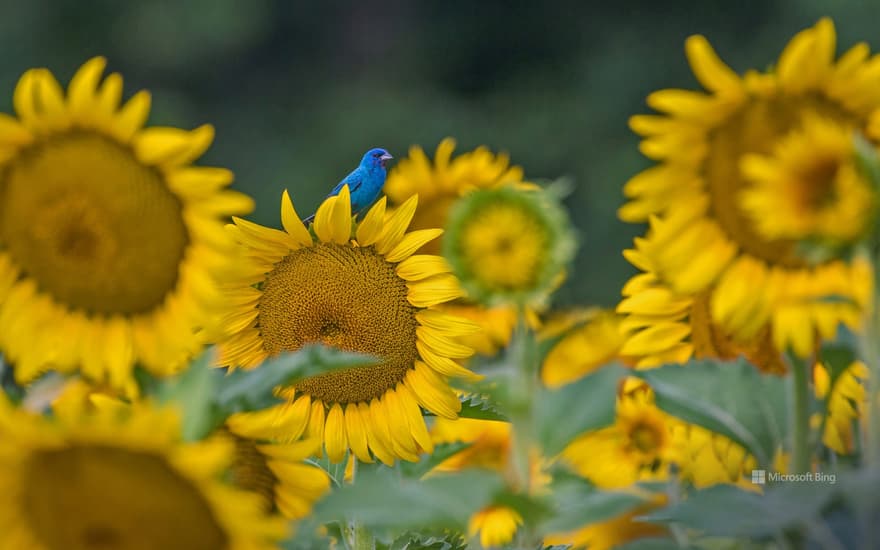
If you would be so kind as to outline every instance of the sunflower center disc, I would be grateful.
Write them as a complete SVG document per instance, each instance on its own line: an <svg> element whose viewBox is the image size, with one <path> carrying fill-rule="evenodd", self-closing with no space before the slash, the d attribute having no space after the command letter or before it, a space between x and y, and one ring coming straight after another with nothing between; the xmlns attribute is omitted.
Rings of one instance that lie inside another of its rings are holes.
<svg viewBox="0 0 880 550"><path fill-rule="evenodd" d="M158 456L115 448L95 446L81 446L35 453L29 461L21 504L22 513L32 532L48 550L145 550L161 548L171 550L210 550L227 547L226 538L201 494L192 484L174 471Z"/></svg>
<svg viewBox="0 0 880 550"><path fill-rule="evenodd" d="M632 429L630 435L630 439L637 450L644 454L650 454L655 453L661 441L661 437L652 426L639 424Z"/></svg>
<svg viewBox="0 0 880 550"><path fill-rule="evenodd" d="M528 289L536 285L544 265L547 243L546 229L534 215L515 204L507 203L490 203L472 214L473 218L462 229L461 249L467 268L482 285L489 289L512 291Z"/></svg>
<svg viewBox="0 0 880 550"><path fill-rule="evenodd" d="M180 265L188 240L179 201L167 188L157 171L140 163L130 150L102 136L86 133L73 133L55 138L25 150L0 173L0 250L6 248L16 264L57 302L70 308L103 315L145 313L160 305L176 284Z"/></svg>
<svg viewBox="0 0 880 550"><path fill-rule="evenodd" d="M711 202L712 215L733 241L749 254L772 264L795 268L805 266L804 260L797 255L794 242L783 239L768 240L758 234L748 214L740 207L740 197L742 190L751 185L740 171L739 163L743 155L750 153L766 155L771 154L779 139L800 126L805 112L810 112L839 123L855 122L852 116L845 112L838 106L819 96L808 96L801 98L782 97L770 100L756 100L735 113L721 126L714 130L709 137L709 151L705 160L704 171Z"/></svg>
<svg viewBox="0 0 880 550"><path fill-rule="evenodd" d="M326 403L364 402L380 396L402 380L417 358L415 308L407 300L408 286L395 272L395 264L388 263L371 248L356 248L331 244L319 244L293 252L276 265L263 284L258 323L266 352L272 355L288 350L296 350L308 343L321 343L349 351L371 354L384 360L383 364L335 372L306 379L298 383L296 389Z"/></svg>

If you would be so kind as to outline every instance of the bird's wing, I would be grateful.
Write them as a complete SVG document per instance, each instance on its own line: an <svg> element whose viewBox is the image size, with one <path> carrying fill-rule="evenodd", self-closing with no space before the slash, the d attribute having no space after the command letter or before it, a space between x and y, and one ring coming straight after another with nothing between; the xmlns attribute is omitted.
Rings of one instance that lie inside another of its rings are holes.
<svg viewBox="0 0 880 550"><path fill-rule="evenodd" d="M350 193L353 193L362 185L363 179L362 175L357 169L347 176L335 186L328 196L333 196L338 195L344 185L348 185Z"/></svg>

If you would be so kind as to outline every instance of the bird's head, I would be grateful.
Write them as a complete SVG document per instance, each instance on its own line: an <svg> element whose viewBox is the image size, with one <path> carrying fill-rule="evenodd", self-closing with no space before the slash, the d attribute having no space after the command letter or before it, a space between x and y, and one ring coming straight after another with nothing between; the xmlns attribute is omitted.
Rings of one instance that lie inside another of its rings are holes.
<svg viewBox="0 0 880 550"><path fill-rule="evenodd" d="M367 152L362 159L361 164L363 166L379 166L385 169L387 161L393 158L384 148L374 148Z"/></svg>

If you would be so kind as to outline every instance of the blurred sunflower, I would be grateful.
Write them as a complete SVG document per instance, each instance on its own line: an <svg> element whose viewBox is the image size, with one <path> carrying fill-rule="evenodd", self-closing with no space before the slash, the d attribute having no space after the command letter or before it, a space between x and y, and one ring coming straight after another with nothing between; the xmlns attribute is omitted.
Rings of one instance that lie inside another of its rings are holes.
<svg viewBox="0 0 880 550"><path fill-rule="evenodd" d="M522 516L511 507L491 505L473 514L469 520L468 537L478 537L482 548L492 548L504 546L512 541L518 528L523 522Z"/></svg>
<svg viewBox="0 0 880 550"><path fill-rule="evenodd" d="M305 459L320 450L320 440L315 438L286 443L271 441L262 426L239 422L241 415L234 415L222 431L234 444L233 458L229 467L232 482L239 488L260 495L263 510L267 512L278 511L289 519L299 519L308 514L315 502L329 490L329 478L321 468L303 463ZM121 414L130 414L131 404L121 399L121 395L112 389L90 384L80 379L72 379L65 386L62 392L52 403L52 409L57 414L69 416L101 410L107 415L114 409Z"/></svg>
<svg viewBox="0 0 880 550"><path fill-rule="evenodd" d="M338 196L329 198L318 208L312 228L315 238L303 225L285 191L280 212L285 231L267 228L236 218L229 228L245 251L225 294L229 309L222 322L228 334L220 343L221 364L252 369L268 357L314 342L380 357L380 364L322 375L302 380L288 393L289 403L237 421L261 426L273 415L280 415L290 430L285 436L293 440L303 434L320 438L331 460L340 462L349 448L360 461L372 462L370 451L389 465L396 458L417 460L419 452L433 449L420 406L439 416L455 419L461 404L447 383L446 376L474 377L452 359L468 357L473 351L451 339L477 329L471 322L436 311L433 306L462 296L460 287L443 259L432 255L413 255L423 244L441 235L441 229L427 229L405 233L418 203L414 195L386 219L383 198L353 227L348 186Z"/></svg>
<svg viewBox="0 0 880 550"><path fill-rule="evenodd" d="M450 210L459 198L476 189L486 189L508 184L532 186L523 180L523 170L518 166L511 166L507 154L494 154L484 146L452 158L456 142L451 138L446 138L438 145L432 163L427 157L423 149L417 146L411 147L408 157L401 160L389 174L384 190L392 205L399 205L413 195L419 195L420 205L413 218L411 226L415 229L445 227ZM517 318L515 308L505 305L486 307L460 299L453 303L438 305L439 310L466 317L478 323L483 330L463 337L458 340L483 355L493 355L509 343ZM441 254L441 238L425 244L418 252L429 254Z"/></svg>
<svg viewBox="0 0 880 550"><path fill-rule="evenodd" d="M681 450L673 436L673 430L684 423L660 411L653 402L653 394L649 387L639 383L619 396L616 408L615 423L609 427L583 434L571 442L562 452L561 458L571 465L576 472L600 488L618 488L627 487L639 481L663 480L667 478L669 465L679 462Z"/></svg>
<svg viewBox="0 0 880 550"><path fill-rule="evenodd" d="M500 472L508 477L515 484L511 457L512 433L512 425L507 422L461 418L453 420L437 418L431 430L431 435L435 444L452 443L469 443L468 447L456 453L439 464L431 471L446 472L454 472L469 468L485 468ZM521 515L511 507L501 504L492 504L472 515L469 521L469 536L479 538L481 546L486 548L502 546L512 541L518 528L523 522ZM530 492L538 490L550 480L541 471L541 460L537 457L530 463Z"/></svg>
<svg viewBox="0 0 880 550"><path fill-rule="evenodd" d="M228 548L232 550L272 549L288 532L285 519L263 513L259 495L229 487L219 481L233 459L233 443L222 436L195 443L181 443L179 418L173 411L152 409L148 404L133 405L121 414L119 408L96 409L88 414L60 415L55 419L25 413L4 402L0 410L0 501L0 547L35 549L75 548L79 549L112 548L119 550Z"/></svg>
<svg viewBox="0 0 880 550"><path fill-rule="evenodd" d="M617 359L627 364L632 360L620 354L625 339L621 327L623 317L610 310L593 309L552 315L546 321L539 333L539 338L548 338L559 332L571 331L551 348L544 360L541 372L542 382L549 387L554 388L570 383L587 375L606 364Z"/></svg>
<svg viewBox="0 0 880 550"><path fill-rule="evenodd" d="M432 164L421 147L415 146L411 147L407 158L401 159L389 174L384 190L391 204L400 205L414 195L418 195L420 204L412 219L411 228L416 229L426 229L445 226L451 208L458 198L476 189L492 188L511 183L523 183L523 170L518 166L511 166L507 154L495 155L484 146L451 159L455 146L455 139L445 138L437 147ZM419 252L429 254L439 254L441 250L441 240L425 243Z"/></svg>
<svg viewBox="0 0 880 550"><path fill-rule="evenodd" d="M865 381L870 373L862 362L855 362L839 375L832 388L828 369L820 364L816 364L813 371L815 393L818 398L828 400L827 407L828 411L823 434L823 444L839 454L849 454L854 451L856 433L853 425L856 420L864 416L866 397ZM815 424L821 424L821 420L818 416L814 418Z"/></svg>
<svg viewBox="0 0 880 550"><path fill-rule="evenodd" d="M667 532L658 525L635 519L665 505L667 499L662 495L646 496L646 503L618 516L602 521L590 524L566 533L555 533L544 537L544 545L571 545L572 549L601 550L610 550L626 543L642 538L663 536Z"/></svg>
<svg viewBox="0 0 880 550"><path fill-rule="evenodd" d="M224 255L230 242L223 231L221 219L252 210L251 198L223 189L232 182L232 173L224 169L190 166L213 142L214 129L207 125L188 131L165 127L143 128L150 109L150 95L142 90L121 106L122 78L114 72L101 82L106 60L96 57L82 66L72 79L66 94L48 69L31 69L22 76L12 96L17 118L0 113L0 349L15 366L16 380L27 383L49 367L67 372L80 368L87 377L121 386L128 384L135 362L158 374L168 373L202 345L193 330L208 327L217 296L213 274L227 262Z"/></svg>
<svg viewBox="0 0 880 550"><path fill-rule="evenodd" d="M783 374L786 369L780 353L774 344L768 323L749 329L750 337L745 339L732 334L713 319L711 313L712 291L708 290L692 295L677 294L654 274L652 259L642 251L646 239L636 239L636 248L624 252L625 257L644 272L630 279L622 289L623 298L616 310L626 316L619 326L624 333L621 352L632 358L637 368L651 368L667 363L684 363L693 358L734 359L742 355L764 372ZM763 317L744 305L737 314L744 317L743 322L752 322Z"/></svg>
<svg viewBox="0 0 880 550"><path fill-rule="evenodd" d="M304 459L320 451L320 440L315 438L288 443L265 441L229 431L235 444L235 455L231 467L233 483L240 488L261 495L264 510L268 512L278 511L286 518L296 520L304 517L309 514L314 503L330 490L330 479L320 467L304 463Z"/></svg>
<svg viewBox="0 0 880 550"><path fill-rule="evenodd" d="M503 304L538 307L544 304L548 295L558 286L564 277L567 265L574 255L575 243L566 212L549 192L538 189L502 186L491 189L478 190L463 196L451 209L447 222L447 234L443 242L443 254L461 281L469 298L488 305Z"/></svg>
<svg viewBox="0 0 880 550"><path fill-rule="evenodd" d="M638 539L650 537L663 536L667 532L660 526L635 519L665 505L667 499L662 495L646 496L646 503L618 516L605 520L590 524L567 533L552 534L544 537L544 545L571 545L572 550L609 550Z"/></svg>
<svg viewBox="0 0 880 550"><path fill-rule="evenodd" d="M837 243L853 242L865 233L875 208L875 200L873 190L857 165L854 140L855 132L851 127L816 115L804 116L802 126L780 139L771 155L750 154L743 157L740 168L744 176L752 185L744 189L740 197L741 206L751 218L754 226L763 238L799 240L810 238Z"/></svg>
<svg viewBox="0 0 880 550"><path fill-rule="evenodd" d="M735 484L745 489L760 490L751 481L751 470L758 467L757 461L743 447L724 436L693 424L681 424L673 429L673 437L682 450L677 463L681 479L690 482L696 489L724 483ZM776 471L785 471L784 461L778 462Z"/></svg>
<svg viewBox="0 0 880 550"><path fill-rule="evenodd" d="M694 73L709 93L667 89L649 95L648 105L666 114L659 116L634 116L630 126L645 138L640 148L645 155L662 163L635 176L625 187L625 194L633 199L618 212L624 221L641 222L662 218L663 223L651 223L658 275L679 294L697 294L716 284L713 318L737 335L762 322L738 314L746 306L773 316L773 336L781 350L791 345L800 356L811 353L816 329L824 333L839 322L856 323L869 290L871 277L862 277L865 267L835 261L811 267L796 252L796 240L764 237L742 205L741 198L754 184L742 170L743 161L753 155L771 155L779 142L801 128L807 118L818 116L837 125L865 133L871 139L880 138L880 124L868 124L880 106L880 76L865 44L858 44L835 62L835 31L830 19L822 19L814 26L796 35L784 50L772 73L749 72L742 78L722 63L703 36L693 36L686 41L686 51ZM827 300L829 286L836 290L840 282L855 283L842 288L837 300Z"/></svg>

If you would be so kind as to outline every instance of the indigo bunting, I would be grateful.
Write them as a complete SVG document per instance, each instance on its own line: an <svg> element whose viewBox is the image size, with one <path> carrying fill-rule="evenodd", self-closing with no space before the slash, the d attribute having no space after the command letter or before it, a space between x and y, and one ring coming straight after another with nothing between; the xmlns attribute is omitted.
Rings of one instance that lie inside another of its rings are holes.
<svg viewBox="0 0 880 550"><path fill-rule="evenodd" d="M349 174L333 188L328 197L338 195L344 185L349 186L352 211L358 214L374 203L380 195L386 179L386 162L393 158L384 148L374 148L365 153L358 167ZM314 214L303 219L304 224L312 223L314 219Z"/></svg>

